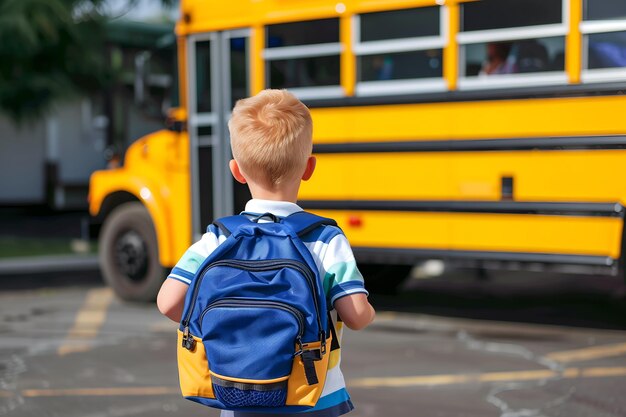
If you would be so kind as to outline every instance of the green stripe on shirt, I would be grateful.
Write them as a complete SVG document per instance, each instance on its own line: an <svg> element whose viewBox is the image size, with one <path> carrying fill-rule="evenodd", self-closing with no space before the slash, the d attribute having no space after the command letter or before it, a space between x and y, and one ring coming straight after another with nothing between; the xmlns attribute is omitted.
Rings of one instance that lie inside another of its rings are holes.
<svg viewBox="0 0 626 417"><path fill-rule="evenodd" d="M176 267L183 269L191 273L191 274L195 274L203 262L206 258L206 256L203 256L190 250L188 250L180 259L176 265Z"/></svg>
<svg viewBox="0 0 626 417"><path fill-rule="evenodd" d="M335 286L350 281L358 281L363 282L364 280L360 272L357 267L356 261L350 261L346 262L340 262L333 265L326 271L323 282L325 294L330 294L331 289Z"/></svg>

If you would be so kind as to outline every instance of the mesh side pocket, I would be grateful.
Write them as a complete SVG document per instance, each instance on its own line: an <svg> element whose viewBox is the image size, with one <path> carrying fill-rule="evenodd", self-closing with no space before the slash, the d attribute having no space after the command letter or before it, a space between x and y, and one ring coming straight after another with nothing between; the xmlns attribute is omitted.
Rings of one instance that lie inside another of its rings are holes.
<svg viewBox="0 0 626 417"><path fill-rule="evenodd" d="M241 407L280 407L285 405L287 396L287 381L268 384L251 384L228 381L214 376L212 378L215 397L226 406L234 408Z"/></svg>

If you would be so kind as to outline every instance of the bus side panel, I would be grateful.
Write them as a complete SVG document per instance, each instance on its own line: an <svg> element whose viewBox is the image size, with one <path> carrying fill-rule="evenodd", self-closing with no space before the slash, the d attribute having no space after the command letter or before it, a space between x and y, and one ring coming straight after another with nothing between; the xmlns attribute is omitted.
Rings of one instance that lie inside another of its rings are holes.
<svg viewBox="0 0 626 417"><path fill-rule="evenodd" d="M626 119L623 115L626 104L626 96L612 96L484 101L406 104L371 106L356 106L312 109L315 143L335 143L364 141L375 142L386 140L443 140L547 137L626 134Z"/></svg>
<svg viewBox="0 0 626 417"><path fill-rule="evenodd" d="M300 199L313 199L366 200L370 199L435 200L484 200L497 201L502 199L502 177L513 177L513 199L517 201L626 202L626 188L621 186L626 158L626 150L617 150L518 151L378 153L356 153L318 154L316 171L311 180L302 184Z"/></svg>
<svg viewBox="0 0 626 417"><path fill-rule="evenodd" d="M622 218L507 214L469 213L439 213L417 212L314 210L319 215L336 219L354 247L449 250L464 251L509 252L601 256L615 259L619 259L623 222ZM355 225L355 218L359 220Z"/></svg>

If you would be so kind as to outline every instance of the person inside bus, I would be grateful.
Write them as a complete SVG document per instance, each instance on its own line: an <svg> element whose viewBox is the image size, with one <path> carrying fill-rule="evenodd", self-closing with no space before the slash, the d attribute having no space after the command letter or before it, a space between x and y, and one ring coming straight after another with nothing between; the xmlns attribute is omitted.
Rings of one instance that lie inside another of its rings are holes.
<svg viewBox="0 0 626 417"><path fill-rule="evenodd" d="M512 47L512 42L487 42L486 60L483 63L479 75L511 74L517 72L516 67L513 61L508 58Z"/></svg>
<svg viewBox="0 0 626 417"><path fill-rule="evenodd" d="M517 42L514 48L515 50L515 65L518 73L526 73L546 71L552 69L550 58L546 46L535 39L530 39L518 42Z"/></svg>
<svg viewBox="0 0 626 417"><path fill-rule="evenodd" d="M375 73L375 80L389 80L393 79L394 65L393 58L388 54L386 55L377 55L373 57L372 64L372 68Z"/></svg>

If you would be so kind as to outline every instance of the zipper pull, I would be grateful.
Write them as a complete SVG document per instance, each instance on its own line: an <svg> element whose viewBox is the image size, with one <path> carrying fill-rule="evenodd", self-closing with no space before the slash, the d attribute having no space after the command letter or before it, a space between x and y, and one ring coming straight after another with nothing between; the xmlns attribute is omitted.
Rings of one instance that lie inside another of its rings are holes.
<svg viewBox="0 0 626 417"><path fill-rule="evenodd" d="M321 344L320 348L321 356L323 356L325 355L327 351L326 344L326 337L325 332L321 331L319 335Z"/></svg>
<svg viewBox="0 0 626 417"><path fill-rule="evenodd" d="M294 358L303 354L303 346L302 342L301 337L298 337L296 341L297 343L298 349L294 354Z"/></svg>
<svg viewBox="0 0 626 417"><path fill-rule="evenodd" d="M319 383L316 370L315 365L315 361L320 359L314 350L304 350L301 357L304 367L305 375L308 385L314 385Z"/></svg>
<svg viewBox="0 0 626 417"><path fill-rule="evenodd" d="M182 347L190 351L192 351L195 347L196 342L194 338L190 335L188 326L185 326L184 331L183 329Z"/></svg>

